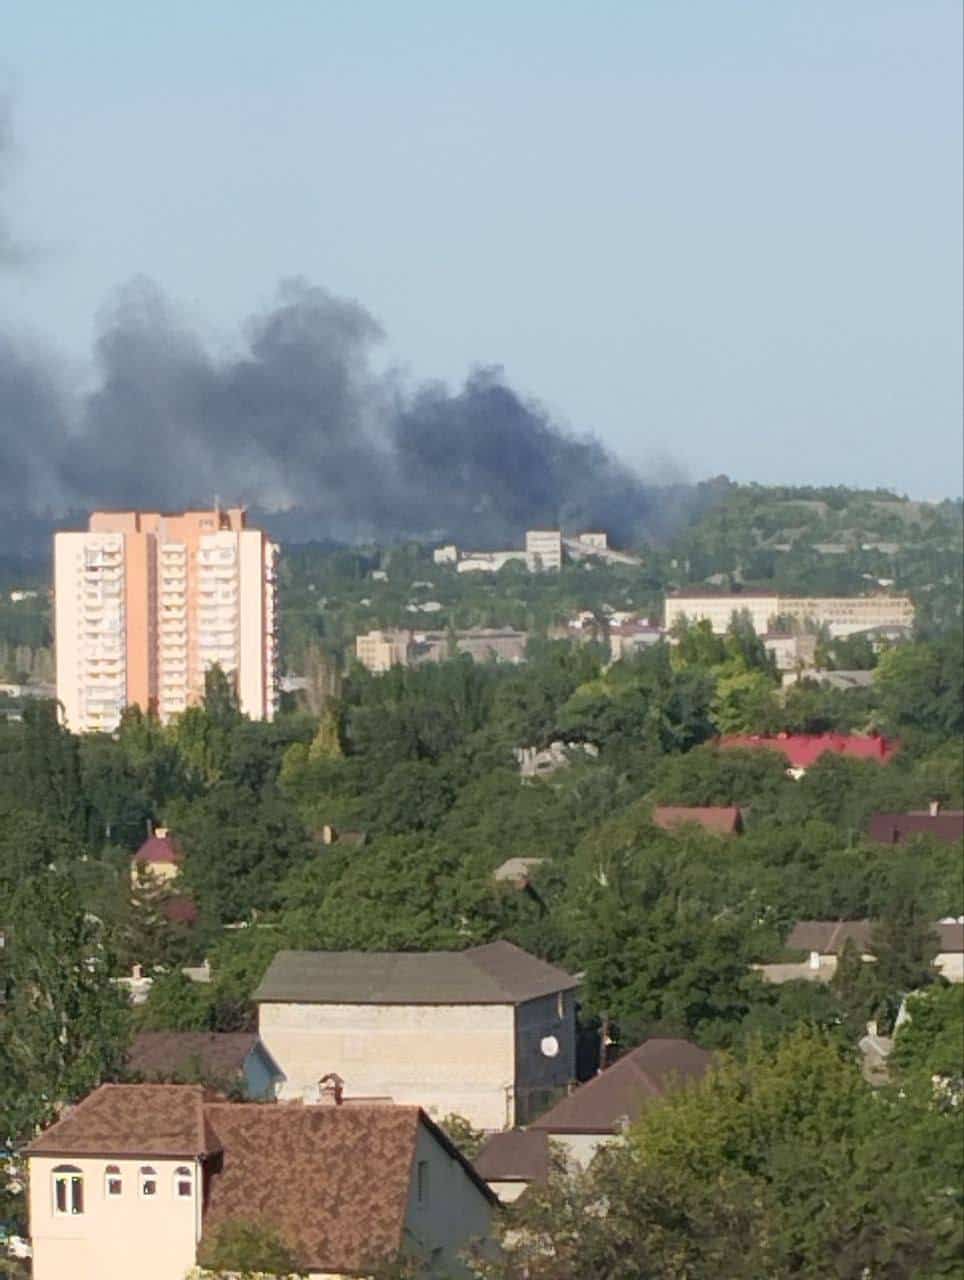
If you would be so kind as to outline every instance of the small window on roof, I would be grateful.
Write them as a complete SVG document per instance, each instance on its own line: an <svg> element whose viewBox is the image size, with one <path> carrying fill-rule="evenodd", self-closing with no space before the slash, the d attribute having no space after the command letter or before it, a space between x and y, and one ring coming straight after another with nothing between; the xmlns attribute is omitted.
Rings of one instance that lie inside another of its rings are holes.
<svg viewBox="0 0 964 1280"><path fill-rule="evenodd" d="M193 1192L193 1177L192 1170L185 1166L177 1167L174 1174L174 1186L176 1198L186 1198L191 1196Z"/></svg>
<svg viewBox="0 0 964 1280"><path fill-rule="evenodd" d="M156 1196L158 1187L156 1170L149 1166L142 1166L139 1171L139 1179L140 1193L142 1197L152 1197Z"/></svg>
<svg viewBox="0 0 964 1280"><path fill-rule="evenodd" d="M121 1196L123 1188L121 1172L119 1166L114 1164L110 1164L105 1167L105 1193L108 1198L113 1198Z"/></svg>
<svg viewBox="0 0 964 1280"><path fill-rule="evenodd" d="M84 1214L83 1178L82 1172L78 1167L70 1165L59 1165L52 1170L53 1184L53 1202L55 1214L59 1216L72 1216Z"/></svg>

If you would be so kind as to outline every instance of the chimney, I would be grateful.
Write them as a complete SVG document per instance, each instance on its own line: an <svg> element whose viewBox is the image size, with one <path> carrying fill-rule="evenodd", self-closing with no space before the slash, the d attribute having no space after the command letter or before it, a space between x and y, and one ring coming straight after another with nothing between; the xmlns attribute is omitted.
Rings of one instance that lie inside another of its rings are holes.
<svg viewBox="0 0 964 1280"><path fill-rule="evenodd" d="M319 1083L319 1095L318 1100L320 1105L328 1105L341 1106L343 1101L343 1087L344 1083L341 1077L335 1073L331 1072L322 1077Z"/></svg>
<svg viewBox="0 0 964 1280"><path fill-rule="evenodd" d="M163 840L168 837L169 831L167 827L157 827L154 832L155 836L159 839Z"/></svg>
<svg viewBox="0 0 964 1280"><path fill-rule="evenodd" d="M941 802L937 799L932 799L929 803L929 814L932 818L939 816Z"/></svg>
<svg viewBox="0 0 964 1280"><path fill-rule="evenodd" d="M136 981L140 981L143 976L142 966L139 964L132 964L132 980Z"/></svg>

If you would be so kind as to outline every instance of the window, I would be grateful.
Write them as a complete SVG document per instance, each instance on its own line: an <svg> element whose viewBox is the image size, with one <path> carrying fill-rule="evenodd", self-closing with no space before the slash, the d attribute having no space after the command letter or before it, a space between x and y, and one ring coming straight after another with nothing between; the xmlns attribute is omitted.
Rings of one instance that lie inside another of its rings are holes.
<svg viewBox="0 0 964 1280"><path fill-rule="evenodd" d="M142 1166L139 1171L140 1193L142 1197L154 1197L157 1193L157 1177L156 1172L151 1166Z"/></svg>
<svg viewBox="0 0 964 1280"><path fill-rule="evenodd" d="M421 1159L417 1164L417 1202L420 1207L427 1206L429 1198L429 1179L430 1169L429 1162Z"/></svg>
<svg viewBox="0 0 964 1280"><path fill-rule="evenodd" d="M181 1198L191 1197L193 1190L193 1177L191 1169L187 1167L183 1166L176 1168L174 1176L174 1185L176 1197Z"/></svg>
<svg viewBox="0 0 964 1280"><path fill-rule="evenodd" d="M83 1177L80 1169L75 1166L63 1165L56 1167L53 1171L54 1210L57 1215L79 1215L84 1212Z"/></svg>
<svg viewBox="0 0 964 1280"><path fill-rule="evenodd" d="M111 1164L105 1167L105 1193L108 1198L119 1197L122 1193L122 1180L120 1168L116 1165Z"/></svg>

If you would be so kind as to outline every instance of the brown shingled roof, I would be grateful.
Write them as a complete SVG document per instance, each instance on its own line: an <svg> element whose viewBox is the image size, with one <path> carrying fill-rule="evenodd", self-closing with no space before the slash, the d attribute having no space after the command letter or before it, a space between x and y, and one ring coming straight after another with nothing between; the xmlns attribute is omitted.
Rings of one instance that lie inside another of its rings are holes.
<svg viewBox="0 0 964 1280"><path fill-rule="evenodd" d="M634 1122L651 1100L663 1097L673 1086L703 1076L713 1061L710 1053L686 1040L670 1038L652 1038L628 1053L607 1069L578 1088L533 1122L530 1128L555 1133L617 1133L624 1118Z"/></svg>
<svg viewBox="0 0 964 1280"><path fill-rule="evenodd" d="M168 1079L191 1069L197 1064L206 1075L216 1079L229 1079L242 1072L245 1060L259 1039L254 1033L228 1033L206 1032L146 1031L135 1035L128 1057L127 1066L130 1071L146 1078Z"/></svg>
<svg viewBox="0 0 964 1280"><path fill-rule="evenodd" d="M549 1135L543 1131L530 1129L526 1130L511 1130L492 1134L484 1143L474 1161L476 1172L488 1182L500 1181L509 1182L544 1182L548 1179L549 1163Z"/></svg>
<svg viewBox="0 0 964 1280"><path fill-rule="evenodd" d="M203 1106L205 1091L198 1085L127 1085L107 1084L101 1086L25 1147L27 1154L65 1156L176 1157L194 1158L217 1149L205 1133Z"/></svg>
<svg viewBox="0 0 964 1280"><path fill-rule="evenodd" d="M868 833L871 840L886 844L902 844L919 835L926 835L946 843L954 843L964 838L964 811L946 810L936 814L908 812L904 813L878 813L871 816Z"/></svg>
<svg viewBox="0 0 964 1280"><path fill-rule="evenodd" d="M417 1108L401 1106L324 1106L229 1104L209 1104L204 1111L223 1151L221 1169L211 1179L203 1226L205 1238L238 1217L269 1222L302 1268L327 1273L363 1273L394 1256L401 1249L420 1121L437 1135L438 1131ZM478 1177L469 1165L465 1167L474 1180ZM490 1195L479 1181L480 1192Z"/></svg>
<svg viewBox="0 0 964 1280"><path fill-rule="evenodd" d="M671 830L689 824L696 824L709 831L720 834L740 834L743 828L742 813L739 807L733 806L724 807L708 806L657 806L653 809L652 820L655 825L665 830Z"/></svg>
<svg viewBox="0 0 964 1280"><path fill-rule="evenodd" d="M868 920L852 921L798 921L785 942L787 947L827 955L840 953L849 940L865 952L870 942L872 923Z"/></svg>

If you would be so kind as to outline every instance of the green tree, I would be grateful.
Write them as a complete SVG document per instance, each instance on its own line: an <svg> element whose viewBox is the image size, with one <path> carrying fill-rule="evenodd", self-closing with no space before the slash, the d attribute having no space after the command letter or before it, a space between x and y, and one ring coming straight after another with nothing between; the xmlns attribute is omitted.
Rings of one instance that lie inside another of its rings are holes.
<svg viewBox="0 0 964 1280"><path fill-rule="evenodd" d="M78 905L73 880L61 872L48 872L24 882L12 900L10 918L14 923L8 934L8 997L0 1024L0 1133L24 1136L55 1118L59 1107L79 1099L104 1079L116 1078L124 1060L130 1018L126 1000L110 980L115 967L102 926Z"/></svg>
<svg viewBox="0 0 964 1280"><path fill-rule="evenodd" d="M270 1222L253 1220L246 1216L227 1221L212 1233L206 1233L199 1251L199 1261L213 1280L256 1280L260 1277L276 1277L280 1280L294 1280L307 1274L299 1266L293 1253Z"/></svg>

